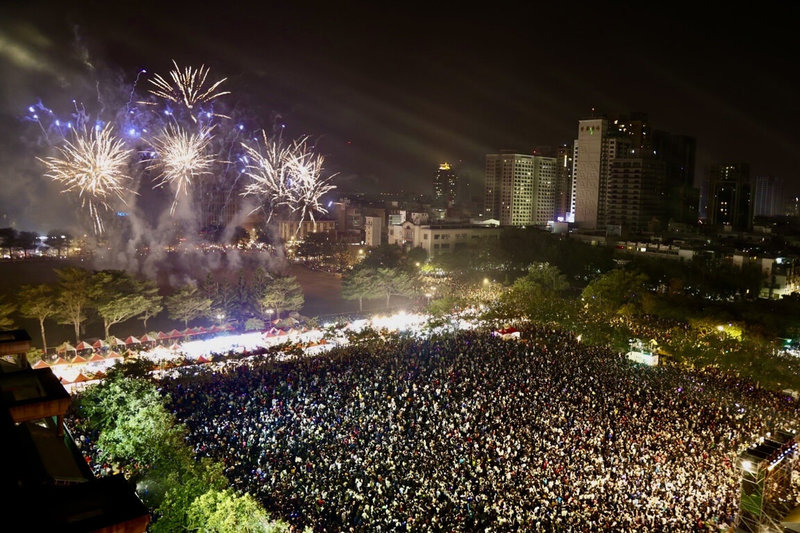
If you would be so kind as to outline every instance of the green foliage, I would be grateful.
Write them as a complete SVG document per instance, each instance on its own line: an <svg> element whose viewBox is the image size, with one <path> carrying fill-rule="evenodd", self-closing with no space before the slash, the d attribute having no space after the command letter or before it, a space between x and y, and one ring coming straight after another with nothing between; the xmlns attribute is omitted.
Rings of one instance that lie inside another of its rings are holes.
<svg viewBox="0 0 800 533"><path fill-rule="evenodd" d="M41 284L35 286L23 285L20 289L17 295L17 299L20 313L23 317L35 319L39 320L41 333L43 342L43 349L46 350L47 346L44 324L45 320L56 315L59 309L57 305L55 293L52 286L45 284Z"/></svg>
<svg viewBox="0 0 800 533"><path fill-rule="evenodd" d="M5 303L3 298L4 297L0 296L0 329L10 329L14 327L14 322L10 315L16 310L16 306L12 303Z"/></svg>
<svg viewBox="0 0 800 533"><path fill-rule="evenodd" d="M125 469L142 490L143 499L155 512L156 520L151 526L152 532L165 532L194 530L227 532L240 531L288 531L288 526L280 522L271 522L263 509L250 495L239 495L226 488L229 484L223 473L222 465L207 458L195 462L191 448L186 443L186 430L165 407L163 399L151 381L127 377L121 371L110 372L104 384L88 388L77 399L77 410L92 428L100 432L98 444L107 460L125 465Z"/></svg>
<svg viewBox="0 0 800 533"><path fill-rule="evenodd" d="M43 353L41 349L35 348L30 348L26 353L26 358L29 364L33 365L42 359Z"/></svg>
<svg viewBox="0 0 800 533"><path fill-rule="evenodd" d="M294 275L274 278L269 284L266 289L261 295L258 300L259 306L265 313L267 309L272 309L276 314L275 316L280 317L281 313L285 311L299 311L304 302L304 298L302 288Z"/></svg>
<svg viewBox="0 0 800 533"><path fill-rule="evenodd" d="M420 291L420 283L418 277L410 275L408 272L395 268L378 268L375 278L375 286L378 291L386 297L386 306L389 307L390 301L390 297L394 295L408 297L415 297Z"/></svg>
<svg viewBox="0 0 800 533"><path fill-rule="evenodd" d="M265 321L255 318L249 318L245 323L245 331L259 331L265 329Z"/></svg>
<svg viewBox="0 0 800 533"><path fill-rule="evenodd" d="M359 304L359 312L363 312L363 300L378 297L382 294L378 286L378 279L377 270L370 268L357 268L345 273L342 277L342 298L346 300L358 300Z"/></svg>
<svg viewBox="0 0 800 533"><path fill-rule="evenodd" d="M135 279L127 272L115 270L103 270L95 273L91 279L90 291L97 313L103 320L106 338L110 335L110 327L146 312L150 312L157 300L160 304L160 298L157 294L157 290L153 293L154 285L148 285Z"/></svg>
<svg viewBox="0 0 800 533"><path fill-rule="evenodd" d="M647 292L647 277L643 274L632 270L614 269L591 282L582 292L582 298L589 307L601 311L623 314L635 314L641 311L643 297Z"/></svg>
<svg viewBox="0 0 800 533"><path fill-rule="evenodd" d="M79 342L81 326L88 318L88 310L92 305L90 293L92 282L92 274L88 270L76 267L67 267L63 269L54 269L58 277L57 302L60 310L58 315L59 323L72 325L75 333L75 343Z"/></svg>
<svg viewBox="0 0 800 533"><path fill-rule="evenodd" d="M165 302L169 313L170 318L184 322L184 326L188 328L188 322L201 317L209 316L211 310L212 300L204 295L194 285L185 285L166 298Z"/></svg>
<svg viewBox="0 0 800 533"><path fill-rule="evenodd" d="M230 489L220 490L211 489L193 501L189 511L188 530L199 530L216 533L277 533L289 531L288 525L281 522L271 522L268 515L249 494L238 495Z"/></svg>

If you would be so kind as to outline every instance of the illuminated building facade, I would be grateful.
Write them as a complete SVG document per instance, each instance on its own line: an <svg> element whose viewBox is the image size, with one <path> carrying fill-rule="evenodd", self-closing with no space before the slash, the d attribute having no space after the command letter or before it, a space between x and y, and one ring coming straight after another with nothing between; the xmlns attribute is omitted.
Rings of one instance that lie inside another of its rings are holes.
<svg viewBox="0 0 800 533"><path fill-rule="evenodd" d="M557 159L553 157L512 153L502 153L486 155L484 218L499 220L501 225L519 226L532 225L545 225L553 219L556 196Z"/></svg>
<svg viewBox="0 0 800 533"><path fill-rule="evenodd" d="M456 202L458 187L458 177L455 170L448 161L440 164L434 179L434 202L447 207L454 207Z"/></svg>

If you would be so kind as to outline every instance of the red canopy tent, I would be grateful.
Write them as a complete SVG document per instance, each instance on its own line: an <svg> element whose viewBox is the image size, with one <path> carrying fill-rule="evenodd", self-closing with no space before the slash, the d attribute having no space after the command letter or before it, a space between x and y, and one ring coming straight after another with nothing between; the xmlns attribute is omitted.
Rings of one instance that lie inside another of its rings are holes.
<svg viewBox="0 0 800 533"><path fill-rule="evenodd" d="M196 334L203 334L209 332L204 327L200 326L200 327L195 328Z"/></svg>
<svg viewBox="0 0 800 533"><path fill-rule="evenodd" d="M134 344L140 344L141 342L140 340L132 336L130 336L126 338L125 343L126 346Z"/></svg>
<svg viewBox="0 0 800 533"><path fill-rule="evenodd" d="M207 363L210 361L204 357L201 354L196 361L198 364L202 364Z"/></svg>
<svg viewBox="0 0 800 533"><path fill-rule="evenodd" d="M99 339L93 343L92 346L95 349L101 349L106 348L108 347L108 343L101 339Z"/></svg>
<svg viewBox="0 0 800 533"><path fill-rule="evenodd" d="M176 329L174 329L169 332L168 337L169 339L179 338L183 336L182 332Z"/></svg>
<svg viewBox="0 0 800 533"><path fill-rule="evenodd" d="M185 336L189 336L196 335L198 332L195 330L191 328L187 328L183 333Z"/></svg>
<svg viewBox="0 0 800 533"><path fill-rule="evenodd" d="M82 373L79 373L72 382L73 383L78 383L82 382L89 381L89 378Z"/></svg>
<svg viewBox="0 0 800 533"><path fill-rule="evenodd" d="M93 374L93 379L101 379L105 377L106 377L106 375L105 373L101 371L98 371Z"/></svg>
<svg viewBox="0 0 800 533"><path fill-rule="evenodd" d="M98 362L105 361L105 358L98 354L99 353L94 353L88 360L88 362Z"/></svg>
<svg viewBox="0 0 800 533"><path fill-rule="evenodd" d="M157 334L157 338L161 341L169 339L169 335L161 331L160 330Z"/></svg>
<svg viewBox="0 0 800 533"><path fill-rule="evenodd" d="M57 359L50 364L52 366L68 364L68 361L62 357L59 356Z"/></svg>
<svg viewBox="0 0 800 533"><path fill-rule="evenodd" d="M93 350L93 346L88 343L84 341L81 341L75 348L76 351Z"/></svg>
<svg viewBox="0 0 800 533"><path fill-rule="evenodd" d="M118 352L111 350L113 351L110 351L106 358L107 359L121 359L123 358Z"/></svg>
<svg viewBox="0 0 800 533"><path fill-rule="evenodd" d="M76 352L76 348L67 342L65 342L60 346L56 349L57 353Z"/></svg>
<svg viewBox="0 0 800 533"><path fill-rule="evenodd" d="M215 325L213 325L205 331L208 333L216 333L221 330Z"/></svg>
<svg viewBox="0 0 800 533"><path fill-rule="evenodd" d="M112 337L112 345L115 346L123 346L125 345L125 341L116 337Z"/></svg>
<svg viewBox="0 0 800 533"><path fill-rule="evenodd" d="M140 343L148 343L155 342L157 339L146 334L139 338Z"/></svg>
<svg viewBox="0 0 800 533"><path fill-rule="evenodd" d="M32 366L32 368L36 369L43 368L47 368L51 365L48 365L45 361L41 360L40 359L37 363Z"/></svg>
<svg viewBox="0 0 800 533"><path fill-rule="evenodd" d="M83 364L87 362L87 360L83 357L79 355L76 355L70 362L70 364Z"/></svg>
<svg viewBox="0 0 800 533"><path fill-rule="evenodd" d="M180 349L180 345L177 343L173 343L171 347L170 346L170 350L175 351L179 351Z"/></svg>

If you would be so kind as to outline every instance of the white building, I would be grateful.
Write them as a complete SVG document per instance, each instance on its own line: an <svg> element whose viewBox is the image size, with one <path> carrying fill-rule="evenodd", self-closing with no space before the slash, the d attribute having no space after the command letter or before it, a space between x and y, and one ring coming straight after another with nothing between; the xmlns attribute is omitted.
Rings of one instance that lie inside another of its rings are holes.
<svg viewBox="0 0 800 533"><path fill-rule="evenodd" d="M523 154L504 153L486 155L485 180L485 196L484 217L500 219L501 225L523 226L528 225L545 225L552 220L555 209L556 192L557 162L555 158Z"/></svg>
<svg viewBox="0 0 800 533"><path fill-rule="evenodd" d="M579 227L589 229L597 229L600 200L600 194L604 187L605 169L607 165L607 145L605 141L607 133L608 125L606 119L598 119L579 120L578 129L578 139L574 141L573 164L573 174L572 201L574 222Z"/></svg>
<svg viewBox="0 0 800 533"><path fill-rule="evenodd" d="M383 217L367 216L365 218L365 245L369 247L375 247L380 246L382 242L383 224Z"/></svg>
<svg viewBox="0 0 800 533"><path fill-rule="evenodd" d="M464 225L417 225L409 220L400 225L393 225L388 228L388 243L411 248L420 247L426 250L429 257L435 257L440 254L453 252L466 247L469 243L474 242L481 238L499 238L501 228L495 227Z"/></svg>
<svg viewBox="0 0 800 533"><path fill-rule="evenodd" d="M303 241L309 233L320 233L335 232L337 223L333 220L318 220L314 221L308 220L303 221L298 232L298 221L280 221L279 227L280 237L284 242L288 242L293 239L297 241Z"/></svg>

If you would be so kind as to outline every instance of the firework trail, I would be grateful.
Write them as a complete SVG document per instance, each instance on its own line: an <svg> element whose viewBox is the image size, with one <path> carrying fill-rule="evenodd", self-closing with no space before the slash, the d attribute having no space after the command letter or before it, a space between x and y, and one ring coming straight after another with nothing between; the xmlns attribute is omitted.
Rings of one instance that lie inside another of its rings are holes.
<svg viewBox="0 0 800 533"><path fill-rule="evenodd" d="M268 215L268 224L277 208L286 207L295 215L299 217L297 233L308 216L314 222L314 212L328 213L320 202L321 197L335 188L330 182L333 176L322 178L324 157L314 153L309 146L306 138L302 138L286 146L280 139L270 141L262 129L262 142L256 148L242 142L242 146L251 162L246 165L245 174L250 178L250 182L244 189L242 196L254 196L263 202Z"/></svg>
<svg viewBox="0 0 800 533"><path fill-rule="evenodd" d="M82 133L75 132L73 141L66 140L63 146L58 148L59 156L38 159L47 167L46 176L64 185L63 193L77 191L83 208L87 209L96 233L103 233L102 211L112 210L111 203L115 198L126 204L122 192L129 192L127 185L130 177L126 170L127 164L132 151L125 148L123 141L113 136L111 126L96 127Z"/></svg>
<svg viewBox="0 0 800 533"><path fill-rule="evenodd" d="M214 155L210 154L208 149L213 137L211 133L212 128L205 128L197 133L190 132L176 125L170 124L161 134L151 142L156 153L156 158L147 168L161 171L157 179L156 187L168 184L175 190L175 198L169 212L173 215L181 195L187 195L195 177L205 174L210 174L210 169L215 161Z"/></svg>
<svg viewBox="0 0 800 533"><path fill-rule="evenodd" d="M226 77L206 87L206 80L210 70L202 64L200 68L186 67L182 70L178 67L177 63L173 60L174 69L169 74L171 82L158 74L149 80L155 88L149 90L150 93L162 99L184 105L188 110L192 110L199 104L208 103L217 98L230 93L229 91L217 91L218 87L228 79ZM216 115L206 112L207 117L220 116L227 118L223 115ZM154 105L150 102L139 102L148 105ZM197 122L197 118L191 114L193 121Z"/></svg>
<svg viewBox="0 0 800 533"><path fill-rule="evenodd" d="M292 181L288 190L292 211L299 216L298 226L295 233L298 234L307 215L311 219L312 223L316 222L314 215L315 211L324 214L328 212L320 201L322 196L337 187L330 183L334 175L323 177L324 157L320 154L315 153L307 146L307 137L295 142L295 147L288 162L289 172Z"/></svg>

